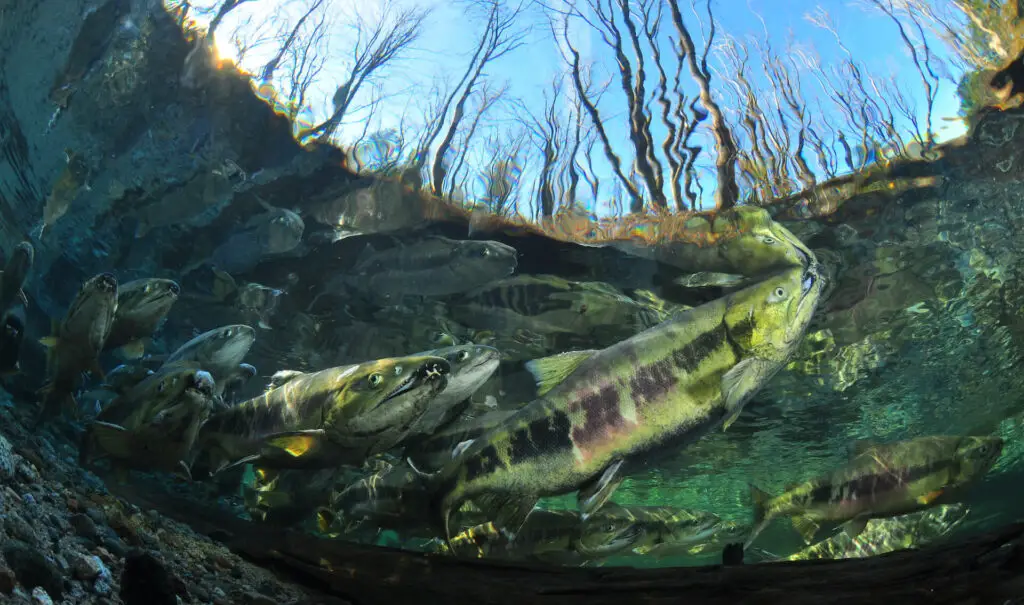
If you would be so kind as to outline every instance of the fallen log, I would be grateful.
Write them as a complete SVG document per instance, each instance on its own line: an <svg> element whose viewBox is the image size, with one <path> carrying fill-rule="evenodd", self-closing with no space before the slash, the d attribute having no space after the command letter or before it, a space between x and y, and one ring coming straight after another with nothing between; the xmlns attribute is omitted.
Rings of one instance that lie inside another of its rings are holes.
<svg viewBox="0 0 1024 605"><path fill-rule="evenodd" d="M119 486L111 491L141 507L152 508L222 542L240 555L290 579L361 605L388 605L396 603L421 603L519 605L537 604L580 605L663 604L684 602L688 604L801 605L852 605L861 603L999 605L1024 602L1024 523L1017 523L965 541L862 559L768 563L749 565L645 569L623 568L564 568L472 559L420 553L319 538L300 531L285 530L251 522L188 500L169 497L150 498L132 486Z"/></svg>

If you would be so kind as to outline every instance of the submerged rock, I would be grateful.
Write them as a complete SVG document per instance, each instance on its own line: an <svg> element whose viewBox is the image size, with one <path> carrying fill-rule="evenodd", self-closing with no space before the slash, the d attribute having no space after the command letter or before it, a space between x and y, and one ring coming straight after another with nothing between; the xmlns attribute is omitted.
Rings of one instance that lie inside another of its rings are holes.
<svg viewBox="0 0 1024 605"><path fill-rule="evenodd" d="M47 595L52 595L57 598L62 598L64 591L64 579L59 569L36 548L23 542L15 540L5 545L2 550L4 558L14 573L19 583L28 588L38 587L43 589Z"/></svg>

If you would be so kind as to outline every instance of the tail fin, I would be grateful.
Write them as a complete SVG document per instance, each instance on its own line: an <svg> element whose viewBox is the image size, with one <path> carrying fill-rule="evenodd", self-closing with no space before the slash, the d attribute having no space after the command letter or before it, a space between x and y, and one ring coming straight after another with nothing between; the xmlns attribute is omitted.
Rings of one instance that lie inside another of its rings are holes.
<svg viewBox="0 0 1024 605"><path fill-rule="evenodd" d="M753 507L753 522L754 526L750 535L744 545L744 549L748 549L758 535L767 525L771 519L767 512L767 503L772 499L771 495L753 485L749 485Z"/></svg>

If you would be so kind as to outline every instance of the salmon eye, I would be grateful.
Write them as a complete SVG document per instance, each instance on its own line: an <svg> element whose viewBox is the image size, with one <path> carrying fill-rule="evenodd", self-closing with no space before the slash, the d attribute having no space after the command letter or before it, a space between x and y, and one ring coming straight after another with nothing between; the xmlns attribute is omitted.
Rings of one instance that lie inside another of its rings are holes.
<svg viewBox="0 0 1024 605"><path fill-rule="evenodd" d="M787 290L783 287L780 286L775 288L767 298L768 303L775 303L779 302L783 300L787 297Z"/></svg>
<svg viewBox="0 0 1024 605"><path fill-rule="evenodd" d="M368 379L369 384L371 388L375 388L379 386L383 383L384 377L379 373L375 373L370 375Z"/></svg>
<svg viewBox="0 0 1024 605"><path fill-rule="evenodd" d="M458 362L462 362L466 361L469 357L469 353L466 351L461 351L457 356L457 360Z"/></svg>
<svg viewBox="0 0 1024 605"><path fill-rule="evenodd" d="M771 236L763 236L761 241L765 244L769 245L773 245L775 244L777 240Z"/></svg>

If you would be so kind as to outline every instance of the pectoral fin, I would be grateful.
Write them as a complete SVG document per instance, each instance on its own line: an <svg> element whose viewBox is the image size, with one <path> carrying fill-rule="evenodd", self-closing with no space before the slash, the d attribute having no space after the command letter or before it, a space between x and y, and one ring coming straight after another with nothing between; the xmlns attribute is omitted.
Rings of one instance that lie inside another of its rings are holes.
<svg viewBox="0 0 1024 605"><path fill-rule="evenodd" d="M778 364L759 358L749 358L741 361L722 376L721 383L721 389L726 411L723 426L723 432L738 418L744 406L778 367Z"/></svg>
<svg viewBox="0 0 1024 605"><path fill-rule="evenodd" d="M930 492L917 498L918 502L923 505L929 505L936 501L940 497L945 493L941 490L936 491Z"/></svg>
<svg viewBox="0 0 1024 605"><path fill-rule="evenodd" d="M607 501L624 479L624 475L620 472L623 464L623 460L618 460L604 469L600 476L580 488L577 495L577 505L584 521Z"/></svg>
<svg viewBox="0 0 1024 605"><path fill-rule="evenodd" d="M597 350L584 350L580 351L572 351L530 361L525 364L525 368L529 371L534 378L536 383L538 397L543 395L562 382L584 362L595 354Z"/></svg>

